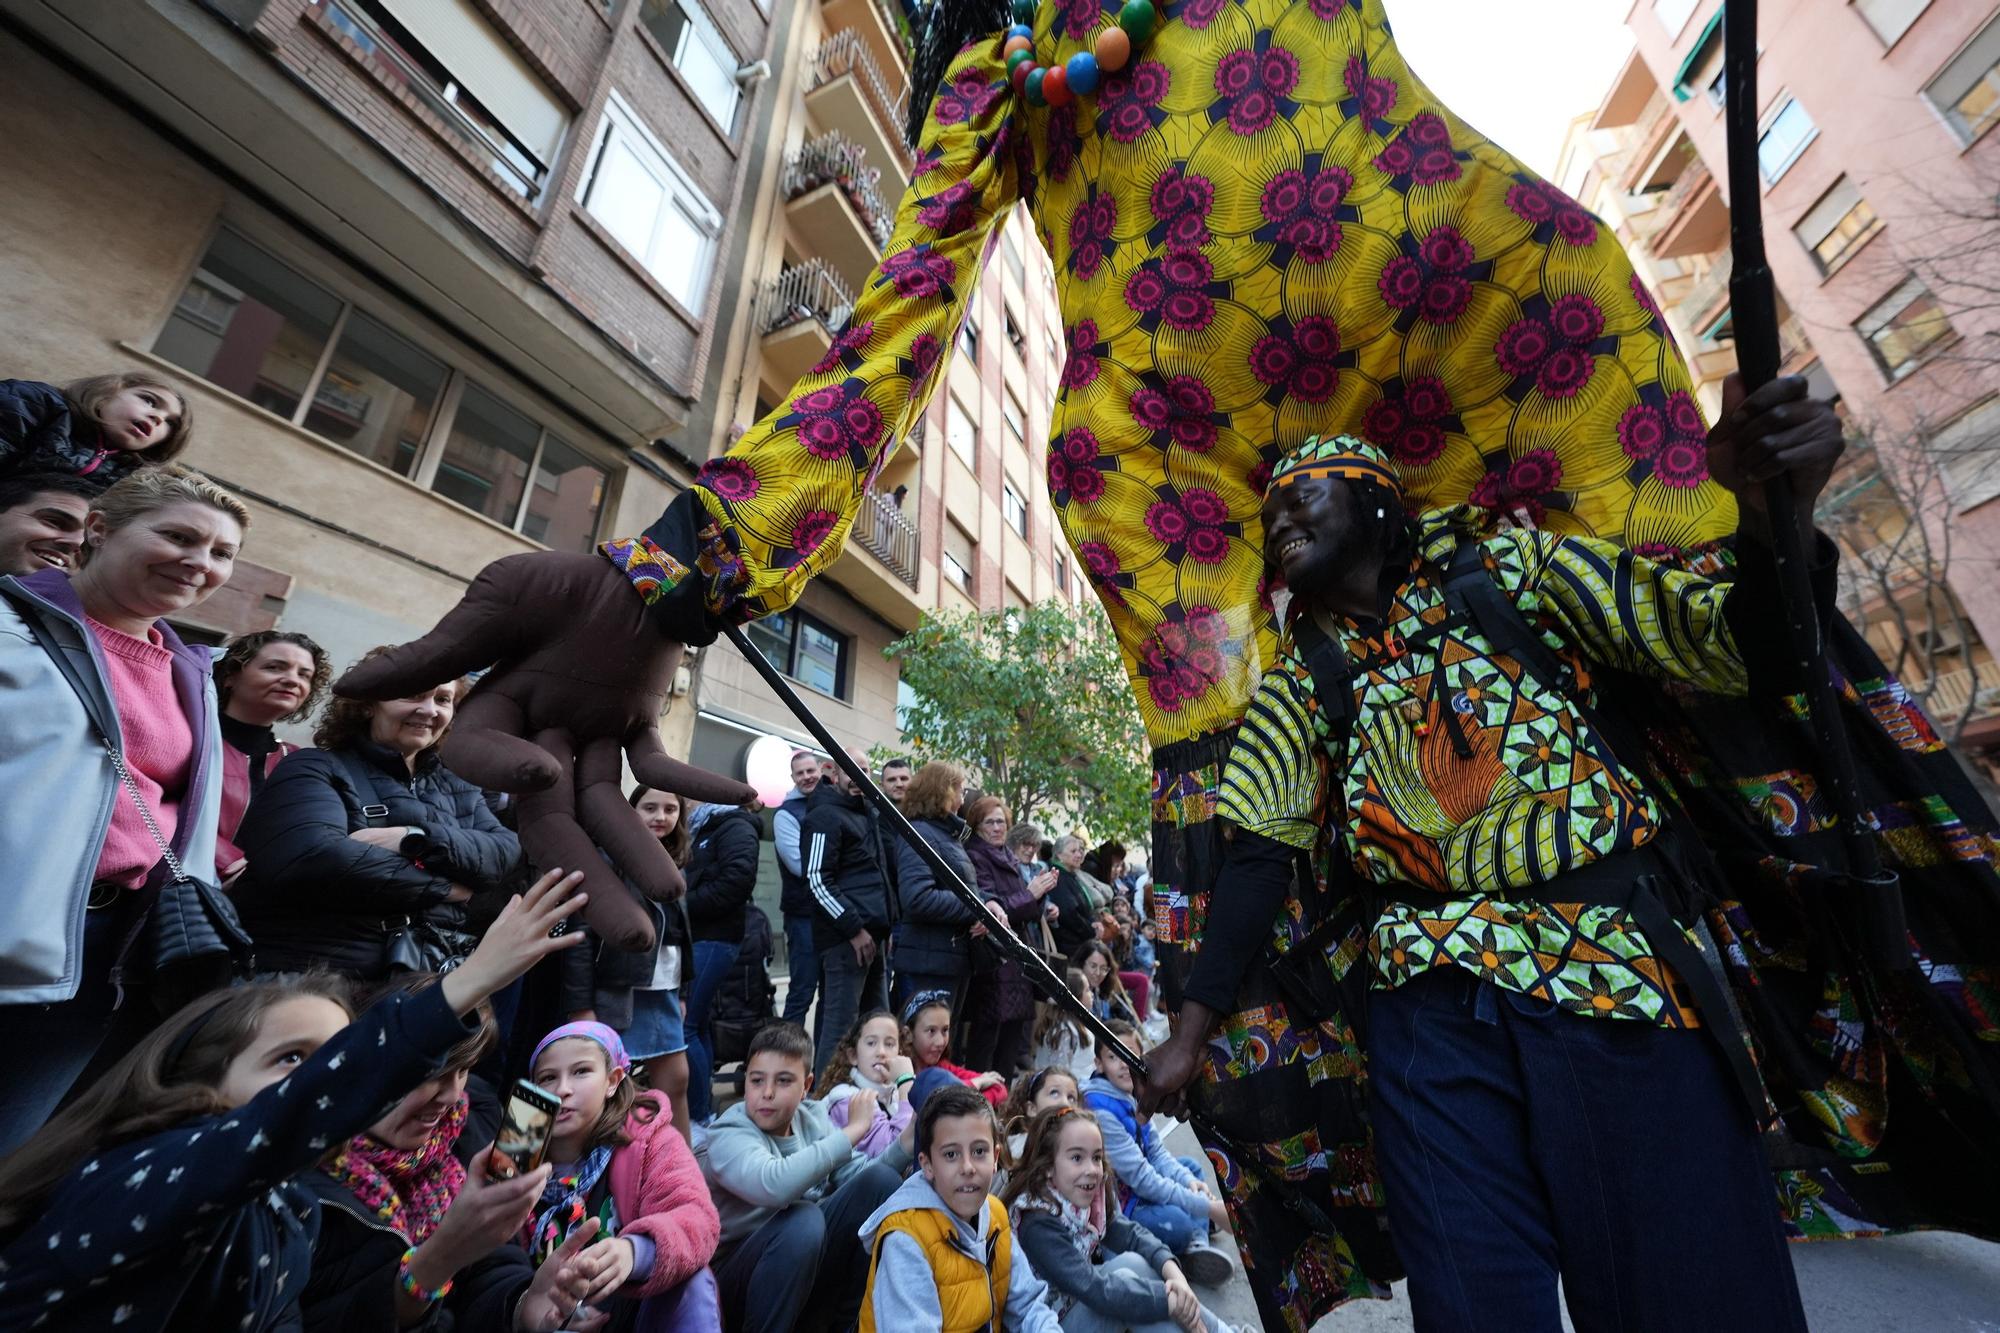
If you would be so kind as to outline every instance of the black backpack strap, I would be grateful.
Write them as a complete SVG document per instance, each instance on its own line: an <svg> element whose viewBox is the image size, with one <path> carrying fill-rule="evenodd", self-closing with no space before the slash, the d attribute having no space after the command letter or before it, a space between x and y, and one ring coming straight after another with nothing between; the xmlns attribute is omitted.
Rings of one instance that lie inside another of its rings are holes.
<svg viewBox="0 0 2000 1333"><path fill-rule="evenodd" d="M1575 673L1547 646L1485 565L1482 543L1468 536L1460 537L1445 569L1444 594L1449 608L1467 618L1497 650L1515 659L1535 680L1575 703Z"/></svg>
<svg viewBox="0 0 2000 1333"><path fill-rule="evenodd" d="M373 785L364 760L350 749L325 751L347 778L355 793L358 811L364 827L380 827L390 811L387 805L370 801Z"/></svg>
<svg viewBox="0 0 2000 1333"><path fill-rule="evenodd" d="M1315 693L1332 738L1336 743L1344 744L1355 720L1352 685L1354 669L1341 648L1308 613L1296 619L1293 629L1294 642L1312 677Z"/></svg>

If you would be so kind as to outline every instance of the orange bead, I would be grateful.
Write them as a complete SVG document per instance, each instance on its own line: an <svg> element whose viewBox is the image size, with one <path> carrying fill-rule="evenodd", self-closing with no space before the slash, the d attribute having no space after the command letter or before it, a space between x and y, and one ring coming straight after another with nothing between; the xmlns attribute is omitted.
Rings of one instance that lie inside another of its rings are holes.
<svg viewBox="0 0 2000 1333"><path fill-rule="evenodd" d="M1030 38L1015 36L1007 40L1003 47L1003 59L1018 50L1031 50L1033 44Z"/></svg>
<svg viewBox="0 0 2000 1333"><path fill-rule="evenodd" d="M1126 65L1132 54L1131 37L1121 28L1113 24L1101 31L1095 40L1094 53L1101 69L1107 72L1119 71Z"/></svg>
<svg viewBox="0 0 2000 1333"><path fill-rule="evenodd" d="M1068 86L1066 69L1064 65L1058 64L1048 67L1042 86L1043 99L1052 107L1061 107L1074 100L1074 94Z"/></svg>

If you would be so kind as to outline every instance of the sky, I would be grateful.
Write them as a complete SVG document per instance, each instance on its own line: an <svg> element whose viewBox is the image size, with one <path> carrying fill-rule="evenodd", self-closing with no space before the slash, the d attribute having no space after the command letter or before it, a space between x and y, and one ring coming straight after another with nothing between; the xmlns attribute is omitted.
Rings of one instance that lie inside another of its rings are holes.
<svg viewBox="0 0 2000 1333"><path fill-rule="evenodd" d="M1597 106L1633 43L1624 23L1630 0L1383 0L1399 45L1410 66L1431 90L1465 120L1546 177L1553 172L1569 120Z"/></svg>

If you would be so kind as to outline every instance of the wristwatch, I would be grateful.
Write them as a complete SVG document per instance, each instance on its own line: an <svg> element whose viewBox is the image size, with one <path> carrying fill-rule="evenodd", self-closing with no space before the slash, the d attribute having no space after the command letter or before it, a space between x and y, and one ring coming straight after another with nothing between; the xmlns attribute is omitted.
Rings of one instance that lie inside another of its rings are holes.
<svg viewBox="0 0 2000 1333"><path fill-rule="evenodd" d="M406 826L406 833L398 845L399 854L412 858L419 856L430 844L430 839L426 830L420 826Z"/></svg>

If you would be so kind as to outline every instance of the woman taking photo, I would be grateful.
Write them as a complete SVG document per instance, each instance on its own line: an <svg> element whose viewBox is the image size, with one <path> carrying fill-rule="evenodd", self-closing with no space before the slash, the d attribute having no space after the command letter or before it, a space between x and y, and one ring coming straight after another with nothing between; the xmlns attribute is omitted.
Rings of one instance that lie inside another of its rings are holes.
<svg viewBox="0 0 2000 1333"><path fill-rule="evenodd" d="M476 892L501 888L520 857L519 841L491 812L479 790L439 765L436 749L448 731L464 683L453 680L404 699L376 702L333 698L314 735L315 748L284 758L252 803L236 838L250 865L233 893L255 940L260 971L296 971L319 965L364 980L379 980L398 970L437 971L465 955L476 941L469 932L466 904Z"/></svg>
<svg viewBox="0 0 2000 1333"><path fill-rule="evenodd" d="M214 885L222 758L208 652L185 645L165 621L201 605L228 580L248 522L247 510L234 496L195 473L173 466L142 470L98 496L88 516L81 568L72 576L54 568L0 583L0 765L0 858L10 887L0 898L0 1023L22 1055L0 1088L0 1157L38 1130L110 1035L116 1007L154 1004L147 981L155 966L175 961L144 926L176 864L197 882ZM208 940L223 952L223 935Z"/></svg>
<svg viewBox="0 0 2000 1333"><path fill-rule="evenodd" d="M967 815L974 834L967 848L981 895L1001 908L1008 922L1021 934L1045 916L1053 905L1046 901L1057 885L1057 875L1045 870L1030 880L1024 878L1017 858L1005 845L1011 821L1004 801L985 795L972 803ZM972 1021L964 1055L968 1067L994 1071L1011 1079L1027 1056L1034 1005L1033 992L1019 963L1005 961L976 977L970 1009Z"/></svg>
<svg viewBox="0 0 2000 1333"><path fill-rule="evenodd" d="M221 709L220 725L223 744L222 796L216 864L226 882L241 874L245 861L233 840L249 804L280 760L300 747L277 739L274 726L304 718L322 701L332 677L330 661L324 649L303 633L267 630L234 638L214 663L213 674Z"/></svg>
<svg viewBox="0 0 2000 1333"><path fill-rule="evenodd" d="M972 937L984 929L981 913L938 882L929 864L910 846L897 839L895 889L901 914L895 930L895 1003L898 1008L925 991L940 990L950 993L952 1013L961 1013L972 971ZM965 846L968 826L958 813L963 803L964 770L946 762L933 760L924 764L911 779L902 803L903 812L926 842L969 886L978 880Z"/></svg>

